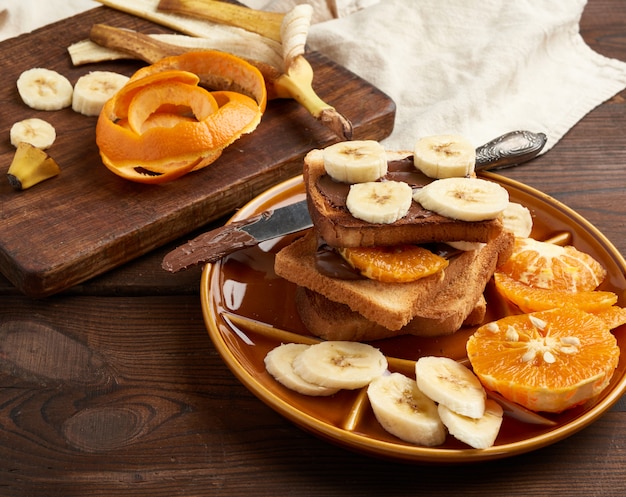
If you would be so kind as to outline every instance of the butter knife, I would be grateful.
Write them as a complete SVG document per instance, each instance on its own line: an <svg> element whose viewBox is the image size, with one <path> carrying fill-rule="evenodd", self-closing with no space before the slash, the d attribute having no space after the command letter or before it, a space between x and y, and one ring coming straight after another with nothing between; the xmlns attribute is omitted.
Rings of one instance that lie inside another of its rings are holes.
<svg viewBox="0 0 626 497"><path fill-rule="evenodd" d="M225 225L200 235L168 253L162 261L162 269L174 273L199 264L215 262L225 256L239 250L257 245L264 241L310 228L312 224L305 199L279 208L265 211L257 215ZM545 133L535 133L528 131L513 131L497 138L476 149L476 171L500 169L510 167L526 162L537 156L543 148L547 140Z"/></svg>

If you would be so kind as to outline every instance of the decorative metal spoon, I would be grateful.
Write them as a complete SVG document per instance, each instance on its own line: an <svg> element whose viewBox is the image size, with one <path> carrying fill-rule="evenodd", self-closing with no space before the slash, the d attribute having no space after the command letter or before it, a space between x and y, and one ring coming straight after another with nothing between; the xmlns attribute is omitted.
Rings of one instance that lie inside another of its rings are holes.
<svg viewBox="0 0 626 497"><path fill-rule="evenodd" d="M511 167L529 161L540 153L547 141L547 136L543 133L536 133L524 130L520 130L507 133L481 146L476 149L476 170L496 170Z"/></svg>

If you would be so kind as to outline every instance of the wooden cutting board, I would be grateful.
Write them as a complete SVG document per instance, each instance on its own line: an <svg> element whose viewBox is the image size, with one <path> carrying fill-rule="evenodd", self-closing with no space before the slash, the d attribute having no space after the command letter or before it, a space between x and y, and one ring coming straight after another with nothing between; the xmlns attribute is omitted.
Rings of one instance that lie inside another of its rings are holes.
<svg viewBox="0 0 626 497"><path fill-rule="evenodd" d="M166 185L140 185L118 178L102 165L95 142L95 118L82 116L69 109L49 112L35 111L23 104L14 84L21 72L32 67L44 67L60 71L74 84L80 76L94 70L111 70L130 75L143 64L135 61L120 61L73 67L66 49L71 44L87 37L91 24L100 23L129 28L146 33L169 32L166 28L105 7L100 7L1 44L2 86L0 90L0 120L3 134L0 140L0 270L21 292L33 297L49 296L111 269L195 230L231 212L270 186L301 172L301 161L307 151L333 143L337 139L292 100L271 101L259 127L230 147L217 162L205 169ZM382 139L391 133L396 107L386 95L352 73L317 52L306 55L315 71L314 87L322 98L333 105L353 122L355 139ZM60 175L21 192L14 191L4 177L14 153L8 132L14 122L29 117L39 117L49 121L57 129L57 140L48 151L61 167Z"/></svg>

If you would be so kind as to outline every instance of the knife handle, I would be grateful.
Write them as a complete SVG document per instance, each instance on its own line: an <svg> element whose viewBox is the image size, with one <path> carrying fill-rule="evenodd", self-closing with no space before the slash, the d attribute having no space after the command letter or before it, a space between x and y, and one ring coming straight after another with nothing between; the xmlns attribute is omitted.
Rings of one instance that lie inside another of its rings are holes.
<svg viewBox="0 0 626 497"><path fill-rule="evenodd" d="M202 234L167 254L162 261L162 269L174 273L192 266L199 264L213 263L225 256L242 249L258 245L257 239L240 228L251 223L256 218L260 218L262 214L239 221L235 221Z"/></svg>

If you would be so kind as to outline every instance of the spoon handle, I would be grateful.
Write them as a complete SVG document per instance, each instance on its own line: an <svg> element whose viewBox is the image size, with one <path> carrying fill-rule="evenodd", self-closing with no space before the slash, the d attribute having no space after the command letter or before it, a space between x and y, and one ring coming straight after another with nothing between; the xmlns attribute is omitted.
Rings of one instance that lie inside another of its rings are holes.
<svg viewBox="0 0 626 497"><path fill-rule="evenodd" d="M476 165L475 169L478 171L501 169L514 166L529 161L538 155L543 148L547 140L547 136L543 133L538 133L522 130L507 133L483 145L476 149Z"/></svg>

